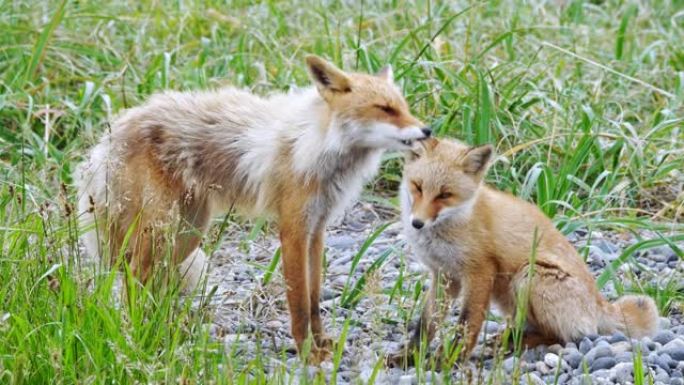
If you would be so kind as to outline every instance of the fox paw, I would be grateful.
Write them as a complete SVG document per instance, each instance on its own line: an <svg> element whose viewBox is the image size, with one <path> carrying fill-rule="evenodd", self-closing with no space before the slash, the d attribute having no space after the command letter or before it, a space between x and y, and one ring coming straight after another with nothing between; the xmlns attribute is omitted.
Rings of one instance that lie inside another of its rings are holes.
<svg viewBox="0 0 684 385"><path fill-rule="evenodd" d="M399 368L406 369L414 364L414 359L413 355L410 350L411 349L403 348L400 351L392 353L387 354L385 358L385 366L389 368Z"/></svg>
<svg viewBox="0 0 684 385"><path fill-rule="evenodd" d="M307 359L307 363L311 365L318 365L323 362L330 360L332 356L332 353L330 349L314 346L311 350Z"/></svg>
<svg viewBox="0 0 684 385"><path fill-rule="evenodd" d="M332 338L325 334L320 334L319 336L315 336L314 339L315 345L320 348L331 350L333 349L334 341Z"/></svg>

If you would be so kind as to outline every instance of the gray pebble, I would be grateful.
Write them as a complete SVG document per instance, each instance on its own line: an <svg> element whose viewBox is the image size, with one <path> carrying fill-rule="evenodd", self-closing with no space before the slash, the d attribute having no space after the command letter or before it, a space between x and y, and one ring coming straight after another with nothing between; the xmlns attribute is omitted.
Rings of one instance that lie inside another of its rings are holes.
<svg viewBox="0 0 684 385"><path fill-rule="evenodd" d="M494 321L488 321L490 320L486 321L485 327L483 329L487 335L491 335L496 333L499 331L500 327L499 323L498 323Z"/></svg>
<svg viewBox="0 0 684 385"><path fill-rule="evenodd" d="M684 385L684 379L680 378L671 378L670 381L670 385Z"/></svg>
<svg viewBox="0 0 684 385"><path fill-rule="evenodd" d="M657 382L661 382L665 384L669 383L670 379L669 375L666 370L663 369L659 367L657 369L656 367L656 372L655 381Z"/></svg>
<svg viewBox="0 0 684 385"><path fill-rule="evenodd" d="M560 363L560 359L559 356L553 353L547 353L544 357L544 363L550 368L554 368L558 367Z"/></svg>
<svg viewBox="0 0 684 385"><path fill-rule="evenodd" d="M615 382L619 384L625 384L633 381L633 371L634 367L632 362L621 362L614 366L611 371L611 379Z"/></svg>
<svg viewBox="0 0 684 385"><path fill-rule="evenodd" d="M545 383L538 375L534 373L529 373L531 374L526 375L523 377L528 385L545 385Z"/></svg>
<svg viewBox="0 0 684 385"><path fill-rule="evenodd" d="M661 345L665 345L676 338L675 334L672 331L668 330L662 330L653 338L653 342L654 341L661 344Z"/></svg>
<svg viewBox="0 0 684 385"><path fill-rule="evenodd" d="M659 355L655 352L650 352L646 358L646 362L650 365L656 365Z"/></svg>
<svg viewBox="0 0 684 385"><path fill-rule="evenodd" d="M670 329L671 325L671 322L669 318L665 317L660 317L659 320L659 328L662 330L666 329Z"/></svg>
<svg viewBox="0 0 684 385"><path fill-rule="evenodd" d="M627 341L628 341L627 337L621 332L617 331L619 332L616 332L609 337L608 341L610 344L614 344L618 342Z"/></svg>
<svg viewBox="0 0 684 385"><path fill-rule="evenodd" d="M670 366L671 362L673 362L672 358L667 354L660 354L656 360L656 365L665 370L668 371L670 370Z"/></svg>
<svg viewBox="0 0 684 385"><path fill-rule="evenodd" d="M656 345L654 341L649 337L645 337L641 339L641 344L648 347L649 350L652 351L656 349Z"/></svg>
<svg viewBox="0 0 684 385"><path fill-rule="evenodd" d="M584 374L580 373L580 374L572 378L570 382L571 385L592 385L593 383L592 376L588 374Z"/></svg>
<svg viewBox="0 0 684 385"><path fill-rule="evenodd" d="M414 375L402 375L399 379L398 385L411 385L417 383L417 377Z"/></svg>
<svg viewBox="0 0 684 385"><path fill-rule="evenodd" d="M506 358L503 362L503 367L507 374L508 373L513 373L516 363L516 358L512 356L508 358Z"/></svg>
<svg viewBox="0 0 684 385"><path fill-rule="evenodd" d="M598 370L605 369L609 369L615 366L616 365L616 361L614 357L606 356L602 357L600 357L595 359L591 365L591 371L594 372Z"/></svg>
<svg viewBox="0 0 684 385"><path fill-rule="evenodd" d="M585 358L588 364L592 365L593 361L599 358L606 357L613 357L613 352L610 346L600 345L602 346L597 346L592 349L586 353Z"/></svg>
<svg viewBox="0 0 684 385"><path fill-rule="evenodd" d="M630 342L626 341L621 341L611 345L611 349L615 355L616 354L622 353L624 352L631 351L632 346Z"/></svg>
<svg viewBox="0 0 684 385"><path fill-rule="evenodd" d="M591 376L594 380L599 379L606 379L610 378L610 371L607 369L599 369L593 372L592 371Z"/></svg>
<svg viewBox="0 0 684 385"><path fill-rule="evenodd" d="M589 338L585 337L580 341L579 346L579 350L582 354L586 354L588 352L593 348L593 344Z"/></svg>
<svg viewBox="0 0 684 385"><path fill-rule="evenodd" d="M629 363L633 362L633 354L630 352L623 352L616 354L615 358L618 363Z"/></svg>
<svg viewBox="0 0 684 385"><path fill-rule="evenodd" d="M581 362L583 358L583 356L581 352L575 349L565 349L563 354L562 356L565 361L574 369L579 367Z"/></svg>
<svg viewBox="0 0 684 385"><path fill-rule="evenodd" d="M661 353L667 354L673 359L677 361L684 361L684 341L680 338L676 338L664 345L661 350Z"/></svg>
<svg viewBox="0 0 684 385"><path fill-rule="evenodd" d="M540 361L539 361L535 363L535 371L541 374L541 375L545 375L551 372L551 370L544 362Z"/></svg>

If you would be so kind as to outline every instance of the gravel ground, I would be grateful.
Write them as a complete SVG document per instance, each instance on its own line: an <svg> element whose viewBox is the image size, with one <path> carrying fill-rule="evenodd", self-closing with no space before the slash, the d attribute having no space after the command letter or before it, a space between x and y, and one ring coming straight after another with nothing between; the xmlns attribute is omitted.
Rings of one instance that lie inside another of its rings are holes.
<svg viewBox="0 0 684 385"><path fill-rule="evenodd" d="M415 319L420 310L410 294L390 303L388 294L401 282L406 293L413 293L416 282L429 283L423 267L411 258L403 239L400 226L393 213L384 213L369 205L358 204L338 223L329 228L326 245L327 271L323 285L322 304L327 332L335 337L340 335L345 319L351 319L340 367L337 372L337 383L364 382L372 375L374 365L388 352L396 351L408 334L407 319ZM646 373L651 372L656 384L684 384L684 317L676 310L667 318L661 318L661 331L653 338L632 341L620 333L610 336L587 336L580 341L526 351L519 360L508 356L498 365L478 354L483 347L476 348L470 363L461 370L450 370L450 377L473 382L494 376L498 382L508 382L516 367L523 373L522 382L533 384L553 383L564 384L630 384L633 380L633 353L641 349ZM266 266L270 263L279 243L273 232L252 242L244 242L244 229L234 226L227 229L226 241L212 256L208 287L219 287L212 301L217 310L214 323L210 326L213 337L223 339L229 354L252 356L258 351L272 358L270 366L283 365L290 367L296 364L292 340L289 335L289 320L280 269L276 270L271 281L265 285L261 284ZM631 282L630 277L638 277L638 282L684 288L684 268L677 256L668 246L637 253L636 263L623 264L618 273L623 282ZM587 263L596 276L628 246L636 241L634 235L577 230L568 238L578 247L589 245ZM350 310L339 307L340 296L347 282L353 283L389 248L392 252L381 268L369 277L362 300ZM440 381L444 373L381 368L376 378L376 383L408 384ZM393 222L373 243L361 259L354 273L349 277L353 258L374 229L387 222ZM494 313L483 329L483 333L497 333L504 329L503 320ZM617 297L612 281L602 290L609 299ZM458 305L446 320L445 325L454 325L458 314ZM330 377L333 364L325 363L319 369ZM652 234L640 233L643 238L656 237ZM489 371L494 365L498 368L496 374Z"/></svg>

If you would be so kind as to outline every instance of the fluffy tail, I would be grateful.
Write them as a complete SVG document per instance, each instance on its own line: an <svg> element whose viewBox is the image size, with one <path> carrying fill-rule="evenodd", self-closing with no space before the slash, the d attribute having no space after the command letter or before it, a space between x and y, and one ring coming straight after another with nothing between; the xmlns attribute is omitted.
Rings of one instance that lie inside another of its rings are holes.
<svg viewBox="0 0 684 385"><path fill-rule="evenodd" d="M620 298L611 305L614 314L617 321L617 328L629 337L639 339L646 336L652 336L656 334L658 327L659 316L657 307L653 299L649 297L641 295L628 295Z"/></svg>

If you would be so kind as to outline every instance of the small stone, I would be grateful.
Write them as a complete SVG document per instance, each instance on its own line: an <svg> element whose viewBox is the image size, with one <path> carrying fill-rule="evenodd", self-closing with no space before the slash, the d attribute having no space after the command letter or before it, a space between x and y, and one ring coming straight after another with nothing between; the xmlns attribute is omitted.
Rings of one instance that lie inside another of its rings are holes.
<svg viewBox="0 0 684 385"><path fill-rule="evenodd" d="M627 337L621 332L617 331L619 332L616 332L609 337L608 342L611 344L613 344L624 341L628 341Z"/></svg>
<svg viewBox="0 0 684 385"><path fill-rule="evenodd" d="M593 344L590 339L586 337L581 340L581 341L579 345L579 350L582 354L586 354L587 353L593 348Z"/></svg>
<svg viewBox="0 0 684 385"><path fill-rule="evenodd" d="M488 320L485 325L483 329L487 335L491 335L497 333L498 333L500 326L497 322Z"/></svg>
<svg viewBox="0 0 684 385"><path fill-rule="evenodd" d="M680 338L676 338L664 345L661 350L661 353L667 354L673 359L677 361L684 361L684 341Z"/></svg>
<svg viewBox="0 0 684 385"><path fill-rule="evenodd" d="M578 368L583 358L583 356L581 352L575 349L565 349L562 358L574 369Z"/></svg>
<svg viewBox="0 0 684 385"><path fill-rule="evenodd" d="M672 331L668 330L662 330L653 338L653 342L654 341L661 344L661 345L665 345L676 338L675 334Z"/></svg>
<svg viewBox="0 0 684 385"><path fill-rule="evenodd" d="M577 376L573 377L573 378L570 383L572 385L592 385L593 383L592 376L588 374L583 373L579 373Z"/></svg>
<svg viewBox="0 0 684 385"><path fill-rule="evenodd" d="M670 381L670 385L684 385L684 379L682 378L671 378Z"/></svg>
<svg viewBox="0 0 684 385"><path fill-rule="evenodd" d="M541 361L539 361L535 363L535 370L543 375L550 373L551 369L543 362Z"/></svg>
<svg viewBox="0 0 684 385"><path fill-rule="evenodd" d="M545 385L545 383L538 375L534 373L531 373L524 376L524 377L528 385Z"/></svg>
<svg viewBox="0 0 684 385"><path fill-rule="evenodd" d="M516 365L516 358L512 356L503 361L503 367L507 374L508 373L513 373L514 370Z"/></svg>
<svg viewBox="0 0 684 385"><path fill-rule="evenodd" d="M552 353L559 355L561 351L564 348L559 344L554 344L550 346L549 345L548 350Z"/></svg>
<svg viewBox="0 0 684 385"><path fill-rule="evenodd" d="M610 346L600 345L602 346L597 346L592 349L586 353L585 358L588 364L591 365L594 360L604 357L613 357L613 352Z"/></svg>
<svg viewBox="0 0 684 385"><path fill-rule="evenodd" d="M651 352L652 351L656 349L656 347L655 342L649 337L645 337L641 339L641 344L647 346Z"/></svg>
<svg viewBox="0 0 684 385"><path fill-rule="evenodd" d="M656 372L655 381L657 382L661 382L665 384L670 383L670 377L666 370L663 369L659 367L657 369L656 367Z"/></svg>
<svg viewBox="0 0 684 385"><path fill-rule="evenodd" d="M659 328L662 330L666 329L670 329L671 325L671 321L669 318L665 317L660 317L659 320Z"/></svg>
<svg viewBox="0 0 684 385"><path fill-rule="evenodd" d="M556 368L560 364L560 360L559 356L553 353L547 353L544 357L544 363L550 368Z"/></svg>
<svg viewBox="0 0 684 385"><path fill-rule="evenodd" d="M277 320L273 320L269 321L265 324L266 328L274 330L279 330L283 327L283 323L281 321Z"/></svg>
<svg viewBox="0 0 684 385"><path fill-rule="evenodd" d="M525 361L526 362L532 362L537 361L537 353L534 351L536 350L525 350L521 356L521 360Z"/></svg>
<svg viewBox="0 0 684 385"><path fill-rule="evenodd" d="M611 370L611 380L619 384L625 384L633 381L633 371L634 367L632 362L622 362L615 365Z"/></svg>
<svg viewBox="0 0 684 385"><path fill-rule="evenodd" d="M416 384L417 383L417 379L415 375L402 375L399 379L398 385L410 385L414 384L414 380Z"/></svg>
<svg viewBox="0 0 684 385"><path fill-rule="evenodd" d="M607 369L599 369L595 371L592 371L591 376L594 379L608 379L610 376L610 371Z"/></svg>
<svg viewBox="0 0 684 385"><path fill-rule="evenodd" d="M611 349L615 355L616 354L617 354L626 352L631 351L632 346L630 342L628 341L621 341L611 345Z"/></svg>
<svg viewBox="0 0 684 385"><path fill-rule="evenodd" d="M596 341L600 336L597 334L590 334L585 337L589 338L592 341Z"/></svg>
<svg viewBox="0 0 684 385"><path fill-rule="evenodd" d="M600 357L595 359L591 365L591 371L594 372L598 370L605 369L609 369L615 366L616 365L616 361L614 357L604 356L606 357Z"/></svg>
<svg viewBox="0 0 684 385"><path fill-rule="evenodd" d="M616 354L615 358L618 363L629 363L633 362L633 354L630 352L623 352Z"/></svg>
<svg viewBox="0 0 684 385"><path fill-rule="evenodd" d="M656 365L657 365L661 368L667 371L671 370L670 369L671 362L673 362L672 358L667 354L660 354L656 360Z"/></svg>
<svg viewBox="0 0 684 385"><path fill-rule="evenodd" d="M658 361L658 354L655 352L650 352L646 358L646 362L651 365L656 365L657 359Z"/></svg>

